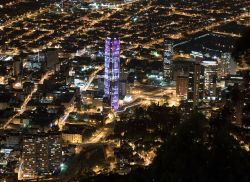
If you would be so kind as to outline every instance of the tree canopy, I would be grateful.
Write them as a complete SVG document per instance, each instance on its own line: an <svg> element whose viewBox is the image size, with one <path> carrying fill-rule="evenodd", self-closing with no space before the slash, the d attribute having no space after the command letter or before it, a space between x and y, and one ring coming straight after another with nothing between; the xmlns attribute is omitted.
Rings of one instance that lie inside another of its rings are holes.
<svg viewBox="0 0 250 182"><path fill-rule="evenodd" d="M250 29L247 30L247 31L243 33L242 37L236 42L235 48L232 55L235 59L236 62L240 65L244 66L244 64L250 66Z"/></svg>

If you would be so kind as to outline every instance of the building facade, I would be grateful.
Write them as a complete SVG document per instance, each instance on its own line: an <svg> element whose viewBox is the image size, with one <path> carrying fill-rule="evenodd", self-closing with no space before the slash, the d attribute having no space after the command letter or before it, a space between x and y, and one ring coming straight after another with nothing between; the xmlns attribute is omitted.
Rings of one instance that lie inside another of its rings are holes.
<svg viewBox="0 0 250 182"><path fill-rule="evenodd" d="M170 82L172 77L171 74L172 76L172 70L171 72L172 64L173 48L173 43L169 42L170 43L166 43L165 46L164 54L163 67L164 77L167 82Z"/></svg>
<svg viewBox="0 0 250 182"><path fill-rule="evenodd" d="M185 97L187 97L188 89L188 75L182 74L181 74L177 76L176 83L176 94L179 96L187 98Z"/></svg>
<svg viewBox="0 0 250 182"><path fill-rule="evenodd" d="M33 179L38 177L39 176L43 176L51 174L55 170L59 169L62 159L62 139L60 134L54 133L41 133L43 134L29 135L24 136L22 146L22 178L25 179Z"/></svg>
<svg viewBox="0 0 250 182"><path fill-rule="evenodd" d="M189 72L188 90L188 96L187 98L189 102L193 102L194 106L195 105L201 100L204 98L204 66L200 64L200 61L198 60L197 59L194 65L194 70Z"/></svg>
<svg viewBox="0 0 250 182"><path fill-rule="evenodd" d="M104 97L107 98L108 102L110 102L110 105L112 109L117 110L119 107L119 87L120 67L120 40L116 38L112 39L111 38L107 38L105 42L105 61L104 80Z"/></svg>
<svg viewBox="0 0 250 182"><path fill-rule="evenodd" d="M217 81L218 73L218 62L213 60L208 60L210 61L202 61L202 63L201 63L204 67L204 73L205 81L204 79L205 84L204 86L205 92L204 97L208 100L215 100L217 96Z"/></svg>

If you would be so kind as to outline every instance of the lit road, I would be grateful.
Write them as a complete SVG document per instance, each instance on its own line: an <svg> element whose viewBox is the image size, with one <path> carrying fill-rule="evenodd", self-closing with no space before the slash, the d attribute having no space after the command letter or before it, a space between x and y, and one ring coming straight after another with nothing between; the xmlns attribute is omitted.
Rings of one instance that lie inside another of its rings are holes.
<svg viewBox="0 0 250 182"><path fill-rule="evenodd" d="M55 124L58 125L60 130L62 130L64 125L65 125L65 122L68 118L70 113L74 111L74 106L69 107L71 108L67 108L65 112L66 112L59 120L59 124L56 120ZM101 66L91 74L87 83L81 90L84 91L88 90L91 84L99 71L101 71L104 67L105 66Z"/></svg>
<svg viewBox="0 0 250 182"><path fill-rule="evenodd" d="M230 132L231 137L232 135L234 139L238 142L239 142L240 145L242 149L243 149L248 152L250 152L250 144L248 143L247 143L235 134L231 133Z"/></svg>
<svg viewBox="0 0 250 182"><path fill-rule="evenodd" d="M49 8L42 8L38 11L32 12L33 13L29 12L27 13L17 17L15 17L8 21L4 23L0 26L0 29L2 29L10 27L15 23L21 21L22 21L26 18L28 17L29 18L33 18L38 16L47 12L49 12Z"/></svg>
<svg viewBox="0 0 250 182"><path fill-rule="evenodd" d="M171 87L168 87L164 88L156 88L156 90L154 90L146 91L146 89L140 88L137 89L137 93L135 93L131 95L133 99L131 102L126 104L122 105L117 113L121 113L126 111L127 109L139 106L148 106L152 103L156 103L163 104L166 102L167 102L169 106L178 106L179 104L180 98L176 95L176 91L175 88ZM168 100L167 101L162 97L165 95L169 96Z"/></svg>
<svg viewBox="0 0 250 182"><path fill-rule="evenodd" d="M137 102L135 100L135 104L133 101L133 104L130 104L124 107L123 106L121 110L120 108L117 112L117 113L121 113L126 111L127 109L132 108L143 104L140 102L142 102L141 100Z"/></svg>
<svg viewBox="0 0 250 182"><path fill-rule="evenodd" d="M89 35L91 37L93 30L101 28L106 28L102 26L106 21L115 20L112 15L122 14L128 10L138 6L140 1L136 0L123 3L113 7L111 11L107 8L93 9L82 16L76 16L74 22L78 25L75 27L69 25L67 29L63 29L63 25L56 30L50 28L33 26L24 33L12 39L7 39L6 44L9 49L4 51L4 47L0 48L0 53L16 55L20 53L21 48L17 46L13 46L13 42L22 41L24 40L23 46L27 48L28 52L36 52L40 49L41 50L50 47L60 46L60 43L64 41L66 37L82 36ZM207 26L192 27L194 26L187 27L184 32L176 32L167 35L173 39L180 39L184 37L186 32L189 35L206 30L212 30L218 26L244 18L249 16L249 13L238 13L235 17L230 17L220 21L208 22ZM10 27L15 23L22 22L27 18L31 19L35 21L39 20L40 16L48 14L53 9L53 5L51 5L34 12L29 12L16 18L15 17L5 23L1 26L3 30ZM140 16L145 13L156 7L152 2L148 2L144 7L139 9L133 13L125 15L122 20L123 24L117 26L114 28L120 28L125 27L128 31L135 27L136 23L129 20L136 16ZM140 46L149 49L153 48L156 45L161 45L164 41L163 37L147 39L142 37L142 39L148 40L143 42L137 41L131 41L131 45L126 50L121 50L121 56L124 57L128 56L123 52L132 51ZM166 13L165 16L171 16L178 15L192 18L192 17L201 19L205 18L203 13L188 13L190 8L185 8L177 9L173 7L172 10L166 9ZM24 37L30 37L37 30L44 32L38 35L31 41L26 41ZM64 12L59 16L63 19L71 16L71 13ZM134 34L127 33L124 37L121 36L121 43L127 43L122 41L123 38L130 37ZM225 13L221 10L208 9L208 11L218 13ZM43 42L37 47L33 48L33 42ZM103 35L108 35L113 32L103 30ZM136 59L143 59L144 55L137 55ZM88 41L91 42L88 46L94 48L93 41ZM101 35L97 40L97 42L105 38ZM97 19L92 17L96 14L101 15ZM239 36L234 34L227 34L233 36ZM55 32L60 31L60 36ZM226 34L222 32L218 32L221 34ZM55 25L59 22L55 21ZM52 39L48 37L54 37ZM160 47L158 50L161 51Z"/></svg>
<svg viewBox="0 0 250 182"><path fill-rule="evenodd" d="M105 138L111 133L113 129L112 126L111 126L115 118L112 113L111 115L107 118L108 122L102 127L96 130L89 139L85 140L86 141L82 144L77 146L77 155L74 156L72 160L73 161L71 165L70 164L71 171L67 173L68 174L62 176L63 178L62 182L63 181L72 181L72 179L76 177L81 171L84 164L80 163L85 160L89 160L90 157L95 150L96 150L97 146L102 146L107 144L109 143L105 142ZM109 148L105 150L106 155L114 157L113 153L111 148ZM114 161L110 161L110 171L115 168L115 159ZM88 148L93 148L91 149Z"/></svg>
<svg viewBox="0 0 250 182"><path fill-rule="evenodd" d="M101 127L94 132L91 137L85 140L84 143L78 146L78 152L76 153L80 154L83 152L83 148L86 148L86 146L90 146L97 145L97 146L105 144L109 146L113 144L114 145L112 142L106 140L107 136L109 136L113 131L114 123L116 116L115 118L115 113L110 113L107 118L105 122L104 126ZM166 88L158 88L154 91L152 92L143 92L143 94L138 94L137 98L135 102L135 103L128 105L124 108L124 111L127 109L131 107L136 107L134 106L142 105L145 100L145 98L149 98L151 95L151 99L159 98L166 94L170 94L174 96L175 90L174 88L168 88L170 87ZM155 150L151 150L147 151L144 151L137 153L141 159L143 159L144 163L144 166L147 166L151 164L153 160L156 155ZM113 147L111 147L104 151L107 153L107 156L112 156L113 160L109 161L110 163L109 170L111 171L115 169L116 167L116 161L114 156L112 155L113 153L111 149ZM93 169L98 173L101 169L98 168L98 165L96 169ZM78 172L77 172L73 174L77 174L80 170L81 169L77 168ZM119 111L119 112L123 112L123 111Z"/></svg>
<svg viewBox="0 0 250 182"><path fill-rule="evenodd" d="M136 1L132 1L134 2L131 2L119 5L116 9L115 7L112 12L108 13L100 18L92 20L91 21L90 23L86 23L76 28L72 29L69 28L64 34L65 35L57 37L50 41L46 44L39 47L39 49L44 49L51 46L51 45L55 44L59 41L64 40L65 37L68 37L74 34L78 33L85 34L92 30L93 27L103 21L104 21L108 20L111 16L118 12L122 11L125 8L129 8L129 6L133 4ZM92 11L95 13L99 13L103 11L102 9L100 10ZM81 20L82 18L83 17L79 17L76 21L75 19L76 22ZM88 15L86 15L85 18L88 18Z"/></svg>
<svg viewBox="0 0 250 182"><path fill-rule="evenodd" d="M100 71L104 69L104 66L100 66L98 69L91 74L87 83L82 89L82 91L84 91L88 90L91 84L96 76L96 74Z"/></svg>
<svg viewBox="0 0 250 182"><path fill-rule="evenodd" d="M20 108L20 110L14 115L3 125L2 129L6 129L8 126L13 120L14 119L18 116L22 114L22 113L26 111L27 105L28 103L31 99L34 93L36 93L37 89L38 89L38 85L37 84L43 84L44 80L48 79L53 73L54 75L54 71L49 70L49 71L46 72L39 81L38 83L34 85L34 87L30 93L31 94L28 94Z"/></svg>
<svg viewBox="0 0 250 182"><path fill-rule="evenodd" d="M108 114L108 119L107 117L105 123L104 121L104 126L103 126L95 131L90 138L84 141L84 144L89 144L89 143L93 144L94 143L98 143L104 141L105 139L113 130L114 125L113 124L115 120L115 114L111 112L111 113Z"/></svg>
<svg viewBox="0 0 250 182"><path fill-rule="evenodd" d="M109 128L104 126L105 127L102 127L99 129L93 134L92 135L89 139L84 142L84 144L88 144L89 143L93 144L94 143L98 143L100 142L111 133L112 129L113 128Z"/></svg>
<svg viewBox="0 0 250 182"><path fill-rule="evenodd" d="M55 125L58 125L60 131L62 131L63 127L65 124L65 122L69 116L70 113L74 111L74 106L70 106L72 107L67 108L64 115L59 119L59 123L57 120L55 123Z"/></svg>
<svg viewBox="0 0 250 182"><path fill-rule="evenodd" d="M140 157L140 158L144 160L144 166L147 166L151 164L156 155L156 151L152 150L151 150L147 152L143 151L139 153L138 151L137 153Z"/></svg>
<svg viewBox="0 0 250 182"><path fill-rule="evenodd" d="M117 111L117 114L124 112L128 109L133 107L145 105L145 101L150 100L150 103L160 98L162 99L163 94L164 95L171 95L169 100L168 101L170 106L174 105L178 105L179 101L179 99L175 94L175 89L170 87L166 87L168 88L158 88L157 90L150 92L145 92L138 94L135 98L134 102L123 107L122 108L121 110ZM106 142L105 139L108 135L110 135L113 130L113 129L110 124L111 123L112 124L113 123L115 118L113 113L112 115L111 113L110 117L107 118L107 122L104 122L108 124L106 124L102 127L96 130L89 139L85 140L86 141L82 144L84 145L89 144L97 144L101 143ZM155 156L155 151L151 150L150 151L138 153L138 154L144 161L144 165L147 166L152 163L153 160Z"/></svg>

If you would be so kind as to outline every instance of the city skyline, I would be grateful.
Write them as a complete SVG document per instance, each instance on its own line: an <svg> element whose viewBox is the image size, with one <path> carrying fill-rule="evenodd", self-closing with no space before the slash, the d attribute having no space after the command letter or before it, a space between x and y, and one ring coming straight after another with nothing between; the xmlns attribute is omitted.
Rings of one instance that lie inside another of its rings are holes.
<svg viewBox="0 0 250 182"><path fill-rule="evenodd" d="M146 182L177 181L184 182L249 181L250 131L250 53L249 43L250 31L250 3L245 0L195 0L189 1L173 0L39 0L1 0L0 6L0 181L10 182L15 181L53 181L57 182L82 181L131 181Z"/></svg>

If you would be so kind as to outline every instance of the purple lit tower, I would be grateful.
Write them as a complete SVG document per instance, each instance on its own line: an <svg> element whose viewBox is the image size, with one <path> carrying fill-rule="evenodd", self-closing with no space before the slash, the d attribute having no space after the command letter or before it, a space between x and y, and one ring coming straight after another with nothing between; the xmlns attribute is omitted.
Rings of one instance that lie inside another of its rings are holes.
<svg viewBox="0 0 250 182"><path fill-rule="evenodd" d="M107 38L105 42L105 64L104 87L104 96L111 99L111 106L114 110L118 110L119 106L119 82L120 62L120 40L115 38L114 39L108 38Z"/></svg>
<svg viewBox="0 0 250 182"><path fill-rule="evenodd" d="M112 42L112 88L111 103L111 107L115 110L117 110L119 107L119 102L118 104L119 98L119 81L120 63L120 40L118 39L114 39Z"/></svg>
<svg viewBox="0 0 250 182"><path fill-rule="evenodd" d="M107 38L105 42L105 63L104 67L105 65L104 76L104 96L106 97L110 97L110 64L111 66L110 61L111 61L110 59L110 55L111 49L110 51L111 45L111 39L109 38Z"/></svg>

